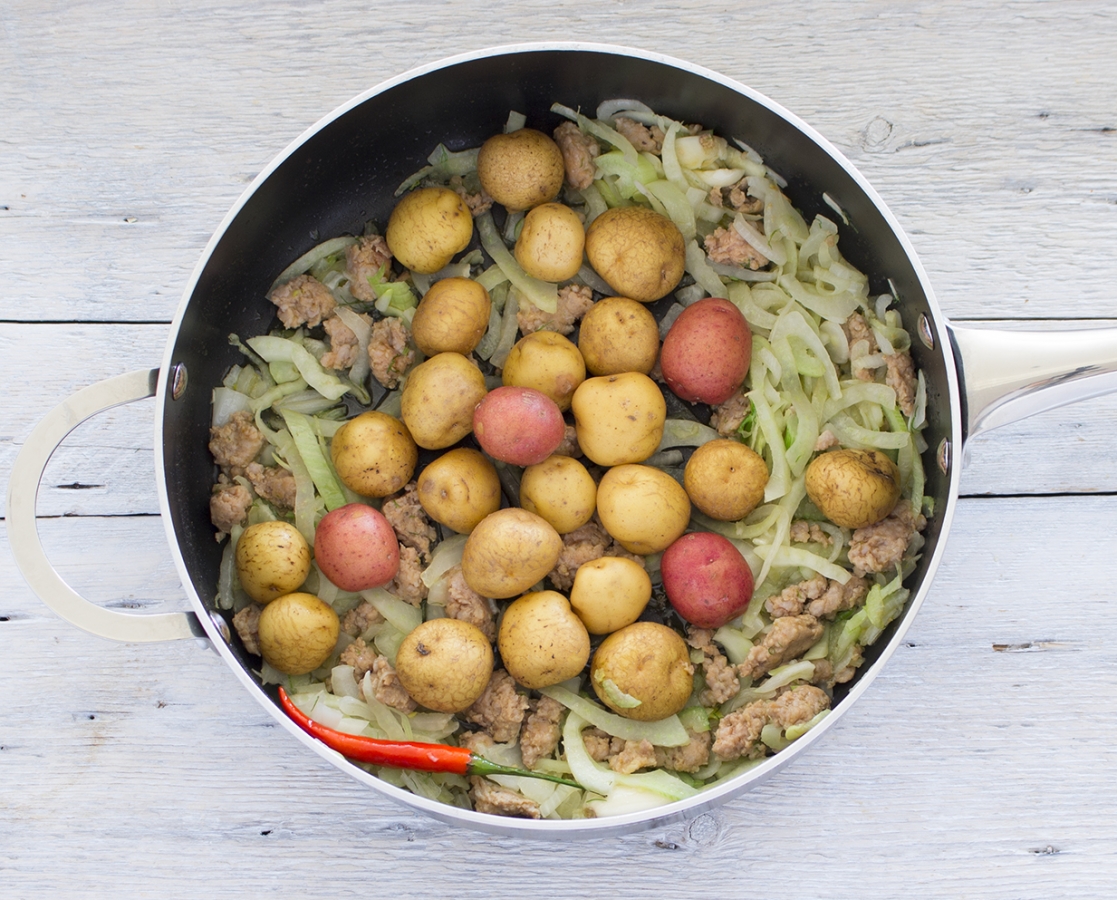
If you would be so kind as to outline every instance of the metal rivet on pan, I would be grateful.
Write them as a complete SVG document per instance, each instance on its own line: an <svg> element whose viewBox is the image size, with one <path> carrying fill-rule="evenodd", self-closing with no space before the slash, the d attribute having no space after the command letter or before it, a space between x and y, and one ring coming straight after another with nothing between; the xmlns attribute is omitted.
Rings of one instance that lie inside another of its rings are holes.
<svg viewBox="0 0 1117 900"><path fill-rule="evenodd" d="M231 644L231 634L228 623L223 616L215 611L211 611L209 614L211 622L217 629L226 644Z"/></svg>
<svg viewBox="0 0 1117 900"><path fill-rule="evenodd" d="M921 314L917 328L919 337L925 346L929 349L934 349L935 341L929 317L925 314Z"/></svg>
<svg viewBox="0 0 1117 900"><path fill-rule="evenodd" d="M952 446L949 439L943 439L938 446L936 457L939 468L946 475L949 471L951 463Z"/></svg>
<svg viewBox="0 0 1117 900"><path fill-rule="evenodd" d="M177 363L172 366L171 375L171 395L173 400L179 400L185 392L188 381L188 374L185 364L181 363Z"/></svg>

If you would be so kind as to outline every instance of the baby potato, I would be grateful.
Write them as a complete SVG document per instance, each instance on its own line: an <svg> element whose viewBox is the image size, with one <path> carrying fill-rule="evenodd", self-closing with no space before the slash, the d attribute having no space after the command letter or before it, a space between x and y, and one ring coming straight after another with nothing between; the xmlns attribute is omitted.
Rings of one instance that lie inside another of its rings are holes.
<svg viewBox="0 0 1117 900"><path fill-rule="evenodd" d="M806 488L809 498L829 520L840 526L856 529L876 523L889 515L899 501L901 490L899 469L886 454L878 450L840 449L823 453L810 462L805 472Z"/></svg>
<svg viewBox="0 0 1117 900"><path fill-rule="evenodd" d="M554 200L561 189L565 175L565 168L561 151L556 143L546 134L530 128L522 128L512 132L494 135L485 141L479 150L477 162L477 174L483 189L497 202L502 204L510 211L520 211Z"/></svg>
<svg viewBox="0 0 1117 900"><path fill-rule="evenodd" d="M578 441L584 455L599 465L608 466L642 462L655 452L662 438L666 412L666 404L660 389L650 377L637 372L624 372L619 374L589 378L578 387L573 396L571 406L575 418Z"/></svg>
<svg viewBox="0 0 1117 900"><path fill-rule="evenodd" d="M767 466L762 457L745 444L731 439L715 439L696 448L686 465L684 472L684 487L692 503L707 516L724 521L737 521L749 514L762 502L769 477Z"/></svg>
<svg viewBox="0 0 1117 900"><path fill-rule="evenodd" d="M431 357L412 369L404 385L401 398L401 417L417 444L426 449L442 449L455 443L472 431L474 409L487 393L484 377L477 365L461 353L445 352Z"/></svg>
<svg viewBox="0 0 1117 900"><path fill-rule="evenodd" d="M415 189L401 198L390 215L385 232L385 239L392 254L402 265L415 272L429 274L436 272L448 265L456 254L465 248L472 238L473 230L472 214L465 202L457 193L447 187L433 186Z"/></svg>
<svg viewBox="0 0 1117 900"><path fill-rule="evenodd" d="M684 532L689 521L691 506L685 490L673 477L660 469L643 465L621 465L608 469L598 486L597 512L603 526L609 534L629 552L646 555L663 551Z"/></svg>
<svg viewBox="0 0 1117 900"><path fill-rule="evenodd" d="M561 411L553 400L539 391L527 387L501 386L489 392L475 408L473 418L473 431L478 442L486 453L498 460L518 466L527 466L543 461L559 447L565 437L565 425Z"/></svg>
<svg viewBox="0 0 1117 900"><path fill-rule="evenodd" d="M433 284L418 304L412 322L412 339L420 351L429 357L448 350L466 355L473 351L488 329L491 303L487 290L477 282L465 277L451 277L441 279Z"/></svg>
<svg viewBox="0 0 1117 900"><path fill-rule="evenodd" d="M655 318L645 305L626 297L606 297L594 304L582 319L579 332L578 347L585 362L585 368L593 375L597 376L631 372L650 373L654 366L659 352L659 331Z"/></svg>
<svg viewBox="0 0 1117 900"><path fill-rule="evenodd" d="M717 629L748 609L754 588L754 579L750 566L736 546L727 537L711 532L692 532L684 535L670 545L661 557L661 572L664 589L671 604L683 619L698 628Z"/></svg>
<svg viewBox="0 0 1117 900"><path fill-rule="evenodd" d="M591 683L600 700L619 715L640 721L655 721L676 714L684 708L693 691L693 668L686 643L679 634L667 626L651 622L636 622L608 635L595 652L591 666Z"/></svg>
<svg viewBox="0 0 1117 900"><path fill-rule="evenodd" d="M570 594L570 605L592 635L609 634L635 622L643 612L652 595L652 582L644 567L630 558L605 556L582 564L576 571Z"/></svg>
<svg viewBox="0 0 1117 900"><path fill-rule="evenodd" d="M469 622L443 617L423 622L404 638L397 652L395 666L400 683L415 702L428 709L446 713L456 713L465 710L479 698L487 686L493 672L494 658L491 644L480 629Z"/></svg>
<svg viewBox="0 0 1117 900"><path fill-rule="evenodd" d="M585 231L582 221L574 210L560 202L543 203L529 210L525 217L514 250L515 258L529 275L548 282L561 282L573 278L581 267L584 255Z"/></svg>
<svg viewBox="0 0 1117 900"><path fill-rule="evenodd" d="M504 612L498 635L498 649L506 669L516 682L530 689L538 689L559 683L581 673L590 656L590 639L586 628L572 610L567 598L558 592L548 590L525 594L510 604Z"/></svg>
<svg viewBox="0 0 1117 900"><path fill-rule="evenodd" d="M586 378L586 367L581 352L570 340L554 331L542 330L527 334L515 344L509 353L502 371L503 385L533 388L548 396L564 411L569 409L574 391Z"/></svg>
<svg viewBox="0 0 1117 900"><path fill-rule="evenodd" d="M521 508L539 515L552 525L559 534L566 534L584 525L592 518L596 503L597 484L584 465L572 457L553 455L542 462L528 467L522 473L519 495Z"/></svg>
<svg viewBox="0 0 1117 900"><path fill-rule="evenodd" d="M331 458L339 478L345 486L364 497L385 497L402 489L410 480L417 464L418 450L409 430L399 419L382 412L371 410L362 413L349 420L337 431L330 445Z"/></svg>
<svg viewBox="0 0 1117 900"><path fill-rule="evenodd" d="M471 532L465 544L461 563L463 576L468 586L481 595L489 598L504 599L519 595L539 582L554 568L563 547L562 539L552 526L542 517L523 509L512 507L496 511L485 518Z"/></svg>
<svg viewBox="0 0 1117 900"><path fill-rule="evenodd" d="M383 586L395 578L400 566L399 540L393 526L380 511L362 503L350 503L327 512L316 527L314 553L315 559L323 575L332 583L345 591L356 592Z"/></svg>
<svg viewBox="0 0 1117 900"><path fill-rule="evenodd" d="M676 395L687 401L718 405L729 399L744 382L750 366L752 342L751 330L744 316L736 306L727 299L708 297L688 306L673 322L664 339L660 355L660 363L665 382Z"/></svg>
<svg viewBox="0 0 1117 900"><path fill-rule="evenodd" d="M484 517L501 508L501 487L498 474L492 463L479 450L463 447L450 450L434 460L423 469L417 480L417 493L420 504L431 518L460 534L469 534Z"/></svg>
<svg viewBox="0 0 1117 900"><path fill-rule="evenodd" d="M599 215L590 225L586 233L585 251L593 268L617 294L645 303L654 302L674 290L681 279L685 268L685 242L679 230L670 219L646 207L633 206L612 208Z"/></svg>
<svg viewBox="0 0 1117 900"><path fill-rule="evenodd" d="M296 590L306 579L310 571L311 557L309 544L295 526L285 521L276 520L249 525L240 536L235 552L235 567L242 588L255 601L266 604L278 597Z"/></svg>
<svg viewBox="0 0 1117 900"><path fill-rule="evenodd" d="M340 630L338 615L330 606L313 594L298 592L283 595L267 605L260 614L258 626L258 643L263 659L277 670L289 675L301 675L315 670L327 660L335 648Z"/></svg>

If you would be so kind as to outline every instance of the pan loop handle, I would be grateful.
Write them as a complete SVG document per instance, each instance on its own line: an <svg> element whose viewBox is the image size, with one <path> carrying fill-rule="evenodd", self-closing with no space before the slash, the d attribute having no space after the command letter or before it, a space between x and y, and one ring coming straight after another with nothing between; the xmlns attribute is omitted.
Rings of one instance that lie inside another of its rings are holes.
<svg viewBox="0 0 1117 900"><path fill-rule="evenodd" d="M156 393L159 369L146 369L107 379L78 391L49 412L32 431L17 456L11 470L8 494L8 538L16 562L24 577L43 602L67 621L97 636L128 642L152 642L207 636L196 616L188 612L137 614L108 609L95 605L74 591L58 574L46 558L37 530L36 505L38 491L46 465L61 442L73 429L90 417L113 407L151 397Z"/></svg>

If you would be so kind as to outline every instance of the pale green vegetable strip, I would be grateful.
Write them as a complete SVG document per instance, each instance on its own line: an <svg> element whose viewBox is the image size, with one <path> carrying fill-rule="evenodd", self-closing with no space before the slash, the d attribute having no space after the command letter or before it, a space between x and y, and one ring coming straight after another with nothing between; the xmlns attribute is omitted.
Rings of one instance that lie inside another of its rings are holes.
<svg viewBox="0 0 1117 900"><path fill-rule="evenodd" d="M826 559L805 549L787 546L756 545L755 552L769 565L779 567L799 566L804 567L844 584L850 579L851 573L843 567L830 562Z"/></svg>
<svg viewBox="0 0 1117 900"><path fill-rule="evenodd" d="M796 278L785 274L778 279L778 284L803 306L825 319L841 323L845 322L849 317L861 304L863 297L849 292L827 295L821 293L812 286L805 285Z"/></svg>
<svg viewBox="0 0 1117 900"><path fill-rule="evenodd" d="M396 629L404 635L408 634L422 623L422 613L420 609L412 606L396 597L383 588L376 588L360 592L362 597L366 600Z"/></svg>
<svg viewBox="0 0 1117 900"><path fill-rule="evenodd" d="M514 258L500 236L490 213L486 212L476 217L475 221L482 245L488 254L512 283L527 299L544 312L552 313L556 312L558 291L556 284L539 280L528 275Z"/></svg>
<svg viewBox="0 0 1117 900"><path fill-rule="evenodd" d="M716 430L695 420L670 418L664 422L663 436L656 453L672 447L689 446L697 447L707 442L722 437Z"/></svg>
<svg viewBox="0 0 1117 900"><path fill-rule="evenodd" d="M585 720L613 736L628 740L649 740L653 745L667 747L683 746L690 740L677 715L653 722L642 722L623 718L559 685L541 689L541 693L560 703Z"/></svg>
<svg viewBox="0 0 1117 900"><path fill-rule="evenodd" d="M806 723L790 726L785 730L784 735L789 741L794 741L812 729L830 714L831 710L826 709L820 712Z"/></svg>
<svg viewBox="0 0 1117 900"><path fill-rule="evenodd" d="M694 239L696 232L696 224L694 211L682 190L669 180L656 180L646 185L647 190L663 204L667 215L679 229L686 241Z"/></svg>
<svg viewBox="0 0 1117 900"><path fill-rule="evenodd" d="M315 357L302 346L288 339L267 335L247 339L246 344L268 362L280 360L294 363L307 383L325 396L337 400L349 390L351 386L325 371Z"/></svg>
<svg viewBox="0 0 1117 900"><path fill-rule="evenodd" d="M312 248L286 267L270 286L269 293L276 287L289 281L297 276L305 273L317 262L327 257L344 250L357 242L357 238L350 236L341 236L323 242Z"/></svg>
<svg viewBox="0 0 1117 900"><path fill-rule="evenodd" d="M326 511L323 502L316 492L314 483L308 468L301 455L294 440L288 431L283 429L275 433L266 428L259 413L256 415L256 425L275 446L295 480L296 486L296 499L294 511L295 526L312 546L320 512Z"/></svg>
<svg viewBox="0 0 1117 900"><path fill-rule="evenodd" d="M582 735L582 731L589 723L572 711L567 717L563 727L563 750L571 769L572 778L588 790L606 797L612 790L616 780L616 773L593 760L586 749Z"/></svg>
<svg viewBox="0 0 1117 900"><path fill-rule="evenodd" d="M292 395L299 393L308 387L307 382L301 378L297 380L279 384L251 402L251 411L256 412L266 409ZM336 402L330 398L324 398L331 403Z"/></svg>
<svg viewBox="0 0 1117 900"><path fill-rule="evenodd" d="M639 155L634 146L622 135L614 129L597 120L590 119L574 110L556 102L551 107L551 111L570 119L576 123L580 129L618 148L622 153L626 161L635 166L638 160Z"/></svg>
<svg viewBox="0 0 1117 900"><path fill-rule="evenodd" d="M326 506L327 510L332 510L346 504L347 500L331 464L322 450L310 419L306 415L288 410L281 410L282 415L301 458Z"/></svg>
<svg viewBox="0 0 1117 900"><path fill-rule="evenodd" d="M706 292L710 297L728 298L728 290L718 275L709 267L705 253L694 239L686 242L685 253L685 269Z"/></svg>

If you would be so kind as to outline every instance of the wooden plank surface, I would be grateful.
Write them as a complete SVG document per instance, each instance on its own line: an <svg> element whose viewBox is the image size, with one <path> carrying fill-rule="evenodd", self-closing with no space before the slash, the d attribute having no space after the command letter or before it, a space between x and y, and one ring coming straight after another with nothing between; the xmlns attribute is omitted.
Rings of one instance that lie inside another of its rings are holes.
<svg viewBox="0 0 1117 900"><path fill-rule="evenodd" d="M1112 897L1117 880L1116 741L1117 626L1107 612L1117 571L1116 398L1107 397L1044 414L973 441L946 560L905 642L861 700L814 749L752 793L681 825L581 844L491 838L442 825L379 797L289 739L203 642L123 646L88 636L59 620L27 589L0 539L0 884L0 898L205 896L574 897L724 896L737 897ZM924 3L887 1L715 4L687 0L603 3L353 2L194 3L187 10L135 0L62 4L8 0L0 16L0 480L40 414L74 390L101 378L158 364L180 296L210 235L257 171L320 116L383 79L459 51L535 39L614 41L693 60L767 93L823 133L861 169L908 231L946 314L957 321L1041 328L1117 323L1117 13L1102 0ZM153 402L113 411L79 428L50 462L39 497L40 528L48 554L67 580L96 601L146 609L185 607L152 485Z"/></svg>

